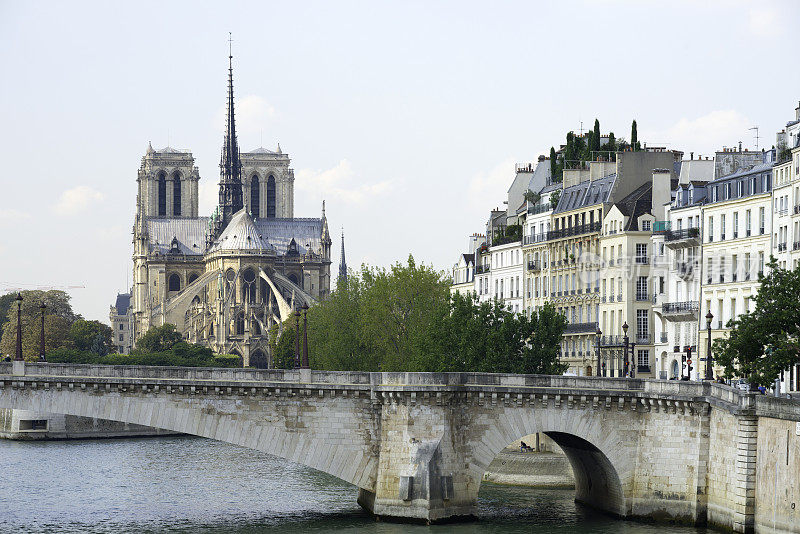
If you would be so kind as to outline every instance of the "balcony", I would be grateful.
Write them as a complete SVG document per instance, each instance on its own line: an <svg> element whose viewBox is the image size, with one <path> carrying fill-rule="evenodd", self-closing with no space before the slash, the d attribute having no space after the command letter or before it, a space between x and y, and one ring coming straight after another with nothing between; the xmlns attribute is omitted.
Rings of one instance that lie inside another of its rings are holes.
<svg viewBox="0 0 800 534"><path fill-rule="evenodd" d="M700 229L694 227L678 230L669 230L664 233L665 245L670 248L683 248L697 246L700 244Z"/></svg>
<svg viewBox="0 0 800 534"><path fill-rule="evenodd" d="M649 264L649 258L645 256L636 256L635 259L635 263L645 265Z"/></svg>
<svg viewBox="0 0 800 534"><path fill-rule="evenodd" d="M697 260L693 260L691 261L677 261L675 265L675 269L679 277L686 281L694 278L695 271L699 268L699 264Z"/></svg>
<svg viewBox="0 0 800 534"><path fill-rule="evenodd" d="M598 341L600 347L620 347L624 346L624 337L620 335L615 336L601 336Z"/></svg>
<svg viewBox="0 0 800 534"><path fill-rule="evenodd" d="M699 301L687 301L685 302L670 302L662 304L662 315L668 320L677 321L695 318L699 310Z"/></svg>
<svg viewBox="0 0 800 534"><path fill-rule="evenodd" d="M600 231L600 225L599 221L594 223L584 224L566 228L555 230L547 231L547 239L548 241L586 234Z"/></svg>
<svg viewBox="0 0 800 534"><path fill-rule="evenodd" d="M797 241L793 243L793 250L797 250L800 249L800 241Z"/></svg>
<svg viewBox="0 0 800 534"><path fill-rule="evenodd" d="M800 205L795 205L794 208L793 213L796 214L800 214Z"/></svg>
<svg viewBox="0 0 800 534"><path fill-rule="evenodd" d="M528 245L546 241L547 235L546 233L535 234L525 235L523 238L523 244Z"/></svg>
<svg viewBox="0 0 800 534"><path fill-rule="evenodd" d="M622 293L618 294L617 299L618 302L622 302L623 298L622 294L620 294Z"/></svg>
<svg viewBox="0 0 800 534"><path fill-rule="evenodd" d="M566 325L564 329L564 334L595 334L597 330L598 326L598 322L585 322L583 323L571 323Z"/></svg>
<svg viewBox="0 0 800 534"><path fill-rule="evenodd" d="M487 263L487 265L478 265L475 270L476 274L482 274L490 272L490 267Z"/></svg>
<svg viewBox="0 0 800 534"><path fill-rule="evenodd" d="M538 272L541 271L541 266L540 262L532 260L531 260L527 262L527 267L528 271L534 272Z"/></svg>
<svg viewBox="0 0 800 534"><path fill-rule="evenodd" d="M635 337L635 343L638 345L648 345L652 344L652 337L647 333L643 333L641 334L637 333Z"/></svg>
<svg viewBox="0 0 800 534"><path fill-rule="evenodd" d="M668 333L666 332L661 332L660 335L660 342L663 343L667 343L668 341Z"/></svg>
<svg viewBox="0 0 800 534"><path fill-rule="evenodd" d="M651 369L649 365L638 365L637 368L637 372L640 373L650 373Z"/></svg>
<svg viewBox="0 0 800 534"><path fill-rule="evenodd" d="M783 242L785 243L779 243L777 248L778 252L783 252L787 250L787 243Z"/></svg>
<svg viewBox="0 0 800 534"><path fill-rule="evenodd" d="M636 295L636 301L647 301L649 300L648 295L646 292L637 292Z"/></svg>
<svg viewBox="0 0 800 534"><path fill-rule="evenodd" d="M553 209L553 207L549 202L547 203L528 207L527 212L529 215L536 214L544 213Z"/></svg>

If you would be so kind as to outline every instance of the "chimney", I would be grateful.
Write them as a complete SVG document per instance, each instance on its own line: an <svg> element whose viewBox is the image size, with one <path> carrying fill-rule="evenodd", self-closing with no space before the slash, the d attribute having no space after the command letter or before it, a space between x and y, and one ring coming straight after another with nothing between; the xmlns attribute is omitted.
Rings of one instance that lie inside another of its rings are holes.
<svg viewBox="0 0 800 534"><path fill-rule="evenodd" d="M800 100L798 103L798 106L795 111L796 111L796 120L800 120Z"/></svg>
<svg viewBox="0 0 800 534"><path fill-rule="evenodd" d="M742 152L742 141L739 141L739 152Z"/></svg>
<svg viewBox="0 0 800 534"><path fill-rule="evenodd" d="M693 157L694 153L692 152L690 152L690 160L693 160Z"/></svg>

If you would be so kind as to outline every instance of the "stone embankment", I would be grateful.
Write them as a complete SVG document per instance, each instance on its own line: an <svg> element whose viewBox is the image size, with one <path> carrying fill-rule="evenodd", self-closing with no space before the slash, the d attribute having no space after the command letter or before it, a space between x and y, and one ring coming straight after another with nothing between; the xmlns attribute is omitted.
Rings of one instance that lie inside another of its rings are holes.
<svg viewBox="0 0 800 534"><path fill-rule="evenodd" d="M575 483L571 466L568 459L565 455L551 452L523 452L506 449L500 453L492 462L484 475L484 481L501 484L537 487L560 488L575 488Z"/></svg>
<svg viewBox="0 0 800 534"><path fill-rule="evenodd" d="M133 437L144 437L176 435L177 433L152 427L97 418L60 414L31 412L26 410L8 409L0 409L0 439L24 440L28 441L43 440L89 439Z"/></svg>

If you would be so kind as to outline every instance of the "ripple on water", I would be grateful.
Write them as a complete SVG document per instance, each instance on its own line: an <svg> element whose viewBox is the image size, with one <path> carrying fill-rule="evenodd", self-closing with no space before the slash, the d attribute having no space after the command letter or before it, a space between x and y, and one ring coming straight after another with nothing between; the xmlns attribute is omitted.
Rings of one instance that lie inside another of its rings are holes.
<svg viewBox="0 0 800 534"><path fill-rule="evenodd" d="M263 453L210 440L187 437L158 438L48 442L0 442L0 532L43 533L56 532L77 533L232 533L243 534L269 532L321 532L389 534L430 531L440 534L574 533L683 534L702 532L692 528L649 525L615 520L574 503L572 490L544 490L484 484L479 495L480 522L430 527L376 522L356 505L357 488L333 477Z"/></svg>

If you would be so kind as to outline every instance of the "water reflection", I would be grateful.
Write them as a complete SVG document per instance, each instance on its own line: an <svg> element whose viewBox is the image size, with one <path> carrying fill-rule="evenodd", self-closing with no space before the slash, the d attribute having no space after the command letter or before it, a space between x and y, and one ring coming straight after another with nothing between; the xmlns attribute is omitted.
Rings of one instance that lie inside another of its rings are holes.
<svg viewBox="0 0 800 534"><path fill-rule="evenodd" d="M615 520L573 503L573 490L545 490L484 484L479 495L480 522L432 527L376 522L356 505L357 488L328 475L259 452L201 438L175 437L167 438L50 442L0 442L0 532L53 532L108 533L115 532L235 533L294 532L381 533L420 532L482 534L591 532L596 533L667 534L701 532L692 528L656 526Z"/></svg>

